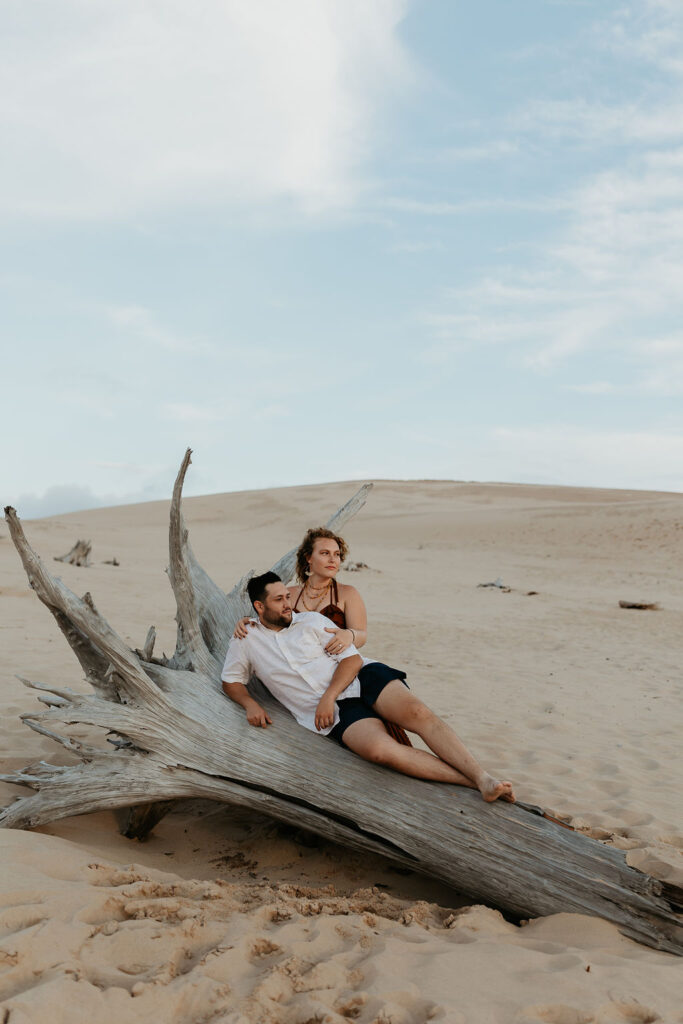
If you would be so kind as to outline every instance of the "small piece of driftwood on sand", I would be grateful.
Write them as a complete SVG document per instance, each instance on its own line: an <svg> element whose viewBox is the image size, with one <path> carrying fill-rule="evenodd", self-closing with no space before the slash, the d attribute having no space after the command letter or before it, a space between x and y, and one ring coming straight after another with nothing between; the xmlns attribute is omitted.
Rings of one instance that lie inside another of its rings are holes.
<svg viewBox="0 0 683 1024"><path fill-rule="evenodd" d="M619 600L619 607L624 609L647 610L659 610L659 604L657 603L635 602L633 601Z"/></svg>
<svg viewBox="0 0 683 1024"><path fill-rule="evenodd" d="M89 558L92 548L91 541L78 540L69 552L62 556L54 556L54 560L70 564L81 567L88 567L91 563Z"/></svg>
<svg viewBox="0 0 683 1024"><path fill-rule="evenodd" d="M499 590L502 592L507 593L511 592L511 588L504 584L501 578L497 578L495 581L491 582L481 583L477 584L477 588L494 588Z"/></svg>
<svg viewBox="0 0 683 1024"><path fill-rule="evenodd" d="M624 934L659 949L683 955L683 890L627 866L624 853L564 827L524 807L506 803L487 804L474 791L409 778L363 760L324 738L304 729L253 680L251 684L271 716L275 726L266 730L250 727L242 710L223 695L220 684L222 661L236 621L250 610L243 577L226 595L195 560L181 514L181 492L191 453L187 451L175 483L170 515L170 580L177 606L177 646L172 658L153 658L153 631L139 651L132 650L98 612L89 594L80 599L50 573L28 542L14 508L6 508L6 520L33 590L53 614L94 692L84 695L62 686L30 683L45 708L22 716L26 725L80 756L80 764L64 766L39 762L0 777L33 791L1 812L0 826L29 829L64 817L109 809L136 808L125 813L124 831L143 837L178 798L211 798L258 811L351 848L381 854L400 865L445 881L474 901L488 903L519 919L568 911L596 915L615 923ZM367 485L328 521L336 531L366 502ZM110 743L90 744L68 734L70 726L99 726ZM272 567L286 581L294 574L294 549Z"/></svg>

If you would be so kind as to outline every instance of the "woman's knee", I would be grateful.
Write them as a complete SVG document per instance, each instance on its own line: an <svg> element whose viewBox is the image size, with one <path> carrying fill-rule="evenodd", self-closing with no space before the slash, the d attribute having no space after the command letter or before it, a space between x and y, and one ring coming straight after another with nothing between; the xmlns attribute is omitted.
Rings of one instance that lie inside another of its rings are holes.
<svg viewBox="0 0 683 1024"><path fill-rule="evenodd" d="M371 741L364 744L356 752L366 760L379 765L387 766L393 764L392 747L399 746L388 735L376 737Z"/></svg>
<svg viewBox="0 0 683 1024"><path fill-rule="evenodd" d="M418 733L426 726L435 721L437 717L432 710L419 700L410 696L405 702L401 710L402 723L405 728Z"/></svg>

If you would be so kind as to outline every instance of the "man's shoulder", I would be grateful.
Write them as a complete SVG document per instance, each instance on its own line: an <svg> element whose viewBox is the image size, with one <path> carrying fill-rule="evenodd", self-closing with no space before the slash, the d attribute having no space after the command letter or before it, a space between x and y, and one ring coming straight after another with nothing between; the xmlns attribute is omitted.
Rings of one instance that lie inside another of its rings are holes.
<svg viewBox="0 0 683 1024"><path fill-rule="evenodd" d="M238 655L248 651L252 645L256 633L258 632L256 627L249 626L246 636L241 638L233 636L229 641L228 652Z"/></svg>
<svg viewBox="0 0 683 1024"><path fill-rule="evenodd" d="M329 625L330 620L321 614L315 611L306 611L304 612L296 612L293 616L293 624L303 627L310 627L319 630Z"/></svg>

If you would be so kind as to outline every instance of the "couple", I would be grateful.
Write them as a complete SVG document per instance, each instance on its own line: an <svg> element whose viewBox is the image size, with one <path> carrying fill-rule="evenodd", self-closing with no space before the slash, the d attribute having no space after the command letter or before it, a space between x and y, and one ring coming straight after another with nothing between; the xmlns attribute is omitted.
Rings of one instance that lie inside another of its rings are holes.
<svg viewBox="0 0 683 1024"><path fill-rule="evenodd" d="M246 690L253 673L305 728L328 736L365 759L414 777L478 788L485 801L515 800L510 782L496 780L481 767L450 727L408 690L404 672L358 654L368 635L364 602L354 587L337 584L335 577L347 553L344 540L323 527L308 532L297 554L297 574L300 584L289 588L271 571L248 581L248 593L259 620L241 619L227 653L221 679L225 694L244 708L250 725L266 728L273 720ZM412 747L401 735L404 729L419 734L432 753Z"/></svg>

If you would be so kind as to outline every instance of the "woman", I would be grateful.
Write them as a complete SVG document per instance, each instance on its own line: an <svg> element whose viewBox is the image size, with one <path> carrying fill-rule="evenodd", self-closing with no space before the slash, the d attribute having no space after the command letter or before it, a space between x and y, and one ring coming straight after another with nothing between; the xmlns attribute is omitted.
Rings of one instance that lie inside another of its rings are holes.
<svg viewBox="0 0 683 1024"><path fill-rule="evenodd" d="M327 631L333 634L325 649L330 654L340 654L352 644L358 649L365 644L367 637L367 612L362 598L353 585L337 583L336 576L342 563L346 558L348 551L345 541L327 528L320 527L308 530L296 554L296 575L299 583L289 587L294 612L315 611L329 618L333 624ZM256 624L254 619L244 618L237 623L234 635L240 638L245 637L248 626Z"/></svg>
<svg viewBox="0 0 683 1024"><path fill-rule="evenodd" d="M332 625L325 630L333 634L325 649L329 654L340 654L352 644L358 649L365 644L367 637L367 613L363 599L353 585L337 583L336 576L342 563L346 558L348 550L345 541L327 528L319 527L308 530L296 554L296 575L299 582L289 588L294 612L317 612L330 619ZM384 720L385 727L391 736L403 745L413 746L404 729L392 722ZM242 618L236 625L234 636L240 639L247 635L247 627L256 625L256 619Z"/></svg>

